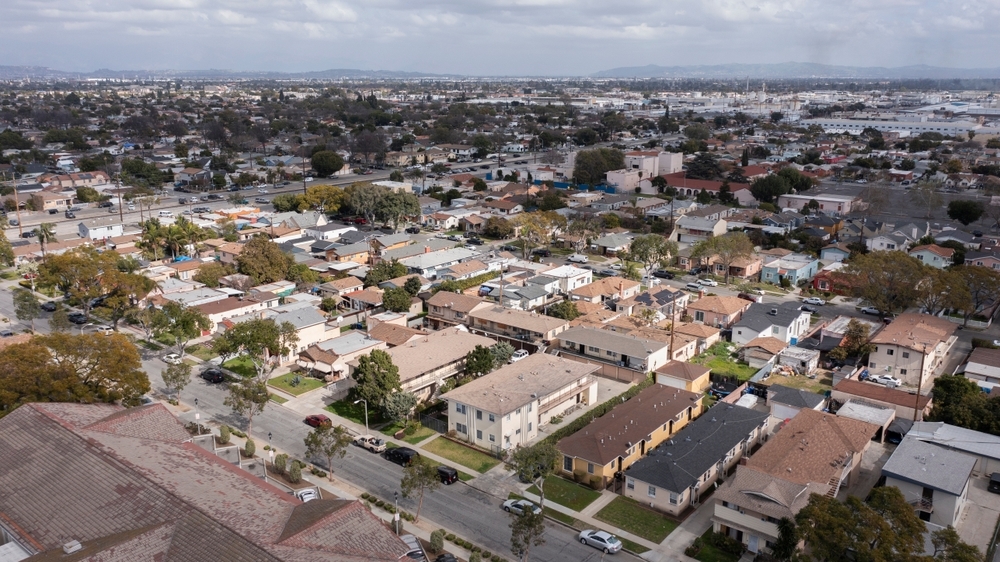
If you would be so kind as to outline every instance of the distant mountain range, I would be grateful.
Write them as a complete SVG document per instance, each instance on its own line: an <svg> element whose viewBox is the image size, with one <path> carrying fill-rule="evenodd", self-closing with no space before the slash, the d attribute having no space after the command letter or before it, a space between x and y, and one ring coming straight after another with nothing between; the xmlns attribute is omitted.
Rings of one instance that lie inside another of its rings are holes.
<svg viewBox="0 0 1000 562"><path fill-rule="evenodd" d="M651 65L635 67L621 67L600 71L591 75L595 78L694 78L733 79L747 77L759 79L795 78L800 79L816 78L901 79L949 79L1000 78L1000 68L965 69L917 65L898 67L869 67L841 66L812 63L786 62L773 64L738 64L675 66L665 66Z"/></svg>
<svg viewBox="0 0 1000 562"><path fill-rule="evenodd" d="M91 79L125 79L130 80L156 78L171 78L199 80L223 80L228 79L261 80L275 79L286 80L321 80L373 78L380 79L444 78L459 76L416 72L349 69L334 69L304 72L248 71L239 71L220 69L194 70L119 70L101 69L90 72L71 72L36 66L0 66L0 80L19 79L59 79L68 80Z"/></svg>

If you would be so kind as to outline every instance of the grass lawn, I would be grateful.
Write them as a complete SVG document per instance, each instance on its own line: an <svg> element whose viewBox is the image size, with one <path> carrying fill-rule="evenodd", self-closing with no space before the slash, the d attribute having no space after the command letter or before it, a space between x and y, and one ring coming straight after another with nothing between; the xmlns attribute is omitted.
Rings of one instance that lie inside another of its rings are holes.
<svg viewBox="0 0 1000 562"><path fill-rule="evenodd" d="M747 380L755 374L757 370L745 364L737 362L731 355L729 351L729 345L725 342L718 342L703 353L695 357L691 361L692 363L704 365L709 367L713 374L721 376L734 377L741 381Z"/></svg>
<svg viewBox="0 0 1000 562"><path fill-rule="evenodd" d="M198 358L205 362L218 356L210 347L197 344L186 348L185 352Z"/></svg>
<svg viewBox="0 0 1000 562"><path fill-rule="evenodd" d="M677 523L652 510L646 508L634 500L623 496L618 496L596 514L595 518L655 543L660 543L677 527Z"/></svg>
<svg viewBox="0 0 1000 562"><path fill-rule="evenodd" d="M472 480L474 477L473 475L466 473L462 471L458 471L458 474L460 481L465 482Z"/></svg>
<svg viewBox="0 0 1000 562"><path fill-rule="evenodd" d="M576 511L580 512L599 497L600 493L571 481L557 476L551 476L546 479L544 487L546 501L552 501ZM536 486L532 485L527 491L536 495L540 495Z"/></svg>
<svg viewBox="0 0 1000 562"><path fill-rule="evenodd" d="M241 356L229 360L222 364L222 367L227 369L237 374L247 378L256 376L256 371L252 363L248 358Z"/></svg>
<svg viewBox="0 0 1000 562"><path fill-rule="evenodd" d="M174 336L168 333L162 333L153 337L155 341L166 346L173 346L176 342Z"/></svg>
<svg viewBox="0 0 1000 562"><path fill-rule="evenodd" d="M496 466L500 461L486 454L477 451L444 438L437 438L421 447L427 451L435 454L478 472L484 473Z"/></svg>
<svg viewBox="0 0 1000 562"><path fill-rule="evenodd" d="M559 521L571 527L577 528L580 524L576 519L559 511L557 511L549 507L545 507L543 510L543 515ZM507 499L525 499L524 497L510 492Z"/></svg>
<svg viewBox="0 0 1000 562"><path fill-rule="evenodd" d="M271 393L269 393L269 399L279 404L282 404L288 401L284 398L278 395Z"/></svg>
<svg viewBox="0 0 1000 562"><path fill-rule="evenodd" d="M436 434L434 430L421 425L418 430L411 435L406 435L403 437L403 441L415 445ZM403 429L403 424L397 422L382 429L381 432L386 435L392 437L401 429Z"/></svg>
<svg viewBox="0 0 1000 562"><path fill-rule="evenodd" d="M268 385L293 395L297 396L309 391L325 386L324 381L316 378L299 376L300 381L296 386L292 386L292 382L297 375L289 373L290 374L281 375L273 378L268 381Z"/></svg>
<svg viewBox="0 0 1000 562"><path fill-rule="evenodd" d="M163 349L163 347L157 343L150 342L146 340L141 340L136 340L137 345L153 351L159 351Z"/></svg>
<svg viewBox="0 0 1000 562"><path fill-rule="evenodd" d="M824 393L832 388L832 373L828 371L818 371L816 379L811 379L805 376L788 376L773 374L765 381L767 385L779 384L785 386L820 394Z"/></svg>
<svg viewBox="0 0 1000 562"><path fill-rule="evenodd" d="M621 537L617 537L622 543L624 548L634 553L638 554L642 554L649 551L649 549L643 546L633 542L625 538Z"/></svg>
<svg viewBox="0 0 1000 562"><path fill-rule="evenodd" d="M11 270L12 271L7 271L0 273L0 277L4 280L13 280L19 277L17 271Z"/></svg>
<svg viewBox="0 0 1000 562"><path fill-rule="evenodd" d="M340 401L334 402L327 407L330 412L361 425L365 425L365 407L364 403L355 404L351 401L345 399ZM382 421L377 412L368 410L368 420L369 424L374 424Z"/></svg>
<svg viewBox="0 0 1000 562"><path fill-rule="evenodd" d="M712 532L712 528L702 535L702 546L700 551L694 558L701 562L735 562L740 558L731 554L725 552L708 543L706 539L708 534Z"/></svg>

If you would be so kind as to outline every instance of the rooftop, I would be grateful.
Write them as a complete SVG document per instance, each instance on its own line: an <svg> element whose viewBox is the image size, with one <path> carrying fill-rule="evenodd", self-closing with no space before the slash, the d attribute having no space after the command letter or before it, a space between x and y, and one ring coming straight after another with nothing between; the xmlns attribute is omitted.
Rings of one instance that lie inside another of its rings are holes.
<svg viewBox="0 0 1000 562"><path fill-rule="evenodd" d="M916 393L871 383L845 378L835 385L834 390L875 401L912 408L916 405L922 411L932 399L929 395L922 395L918 397Z"/></svg>
<svg viewBox="0 0 1000 562"><path fill-rule="evenodd" d="M580 326L567 329L558 335L558 340L593 347L603 350L610 350L631 357L643 359L648 355L669 347L665 343L649 339L639 338L610 331Z"/></svg>
<svg viewBox="0 0 1000 562"><path fill-rule="evenodd" d="M687 381L694 381L704 376L710 372L709 368L704 366L677 360L671 360L657 369L656 373Z"/></svg>
<svg viewBox="0 0 1000 562"><path fill-rule="evenodd" d="M962 495L976 462L976 457L913 438L907 437L899 444L882 469L883 475L915 484L919 486L931 488L957 496Z"/></svg>
<svg viewBox="0 0 1000 562"><path fill-rule="evenodd" d="M469 316L477 320L487 321L539 334L544 334L569 324L566 320L533 313L503 308L498 306L493 306L472 311Z"/></svg>
<svg viewBox="0 0 1000 562"><path fill-rule="evenodd" d="M922 352L924 344L932 347L950 338L957 329L957 325L947 320L924 314L906 313L899 315L888 325L877 333L871 340L872 344L897 345Z"/></svg>
<svg viewBox="0 0 1000 562"><path fill-rule="evenodd" d="M688 308L693 310L731 315L747 309L752 305L749 301L737 297L725 296L706 296L688 305Z"/></svg>
<svg viewBox="0 0 1000 562"><path fill-rule="evenodd" d="M427 334L420 338L387 350L399 371L400 381L404 383L447 365L461 361L477 346L490 347L497 342L489 338L469 333L464 327L453 327Z"/></svg>

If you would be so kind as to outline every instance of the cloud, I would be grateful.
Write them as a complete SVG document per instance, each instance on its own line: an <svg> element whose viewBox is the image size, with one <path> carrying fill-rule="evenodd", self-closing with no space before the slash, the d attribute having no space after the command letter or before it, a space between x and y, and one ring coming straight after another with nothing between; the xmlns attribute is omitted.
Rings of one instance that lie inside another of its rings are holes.
<svg viewBox="0 0 1000 562"><path fill-rule="evenodd" d="M338 2L327 0L305 0L304 4L310 13L319 18L325 21L342 22L352 22L357 20L357 13L352 9Z"/></svg>
<svg viewBox="0 0 1000 562"><path fill-rule="evenodd" d="M253 25L257 22L256 18L251 17L226 9L216 11L216 19L221 23L226 25L243 26Z"/></svg>

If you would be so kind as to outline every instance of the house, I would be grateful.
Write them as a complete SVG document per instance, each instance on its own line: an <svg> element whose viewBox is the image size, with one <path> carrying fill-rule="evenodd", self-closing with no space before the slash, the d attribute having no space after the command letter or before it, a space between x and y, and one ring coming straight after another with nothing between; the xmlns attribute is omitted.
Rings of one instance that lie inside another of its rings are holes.
<svg viewBox="0 0 1000 562"><path fill-rule="evenodd" d="M573 290L593 282L593 274L592 270L579 268L571 265L565 265L544 271L545 275L559 280L559 291L565 294L570 294Z"/></svg>
<svg viewBox="0 0 1000 562"><path fill-rule="evenodd" d="M842 243L837 243L826 246L821 249L820 256L820 261L827 263L833 262L837 263L842 262L848 259L851 253L846 244Z"/></svg>
<svg viewBox="0 0 1000 562"><path fill-rule="evenodd" d="M655 380L659 384L681 389L701 395L711 387L710 370L707 366L681 361L671 360L655 370Z"/></svg>
<svg viewBox="0 0 1000 562"><path fill-rule="evenodd" d="M636 315L642 309L646 308L654 310L665 318L670 318L674 315L681 315L687 307L690 299L690 294L682 290L676 289L664 284L665 285L654 286L630 298L621 299L614 303L615 309L628 315Z"/></svg>
<svg viewBox="0 0 1000 562"><path fill-rule="evenodd" d="M488 450L506 450L527 444L537 437L539 425L579 405L595 404L597 397L597 379L593 374L597 366L573 361L542 353L535 353L461 386L441 396L448 404L448 429L455 431L460 438Z"/></svg>
<svg viewBox="0 0 1000 562"><path fill-rule="evenodd" d="M750 185L746 183L733 183L710 180L703 180L687 178L683 170L678 172L660 175L667 181L667 185L676 189L678 194L692 198L697 197L703 189L717 199L724 183L728 184L729 191L735 200L739 202L741 206L749 206L757 202L750 191Z"/></svg>
<svg viewBox="0 0 1000 562"><path fill-rule="evenodd" d="M439 291L426 301L428 314L426 318L432 329L437 330L443 327L459 324L464 324L468 322L468 315L474 311L493 307L493 305L477 297L446 291Z"/></svg>
<svg viewBox="0 0 1000 562"><path fill-rule="evenodd" d="M385 322L380 322L373 326L371 324L375 316L369 317L369 326L368 333L371 338L385 342L390 348L404 345L428 334L426 332L395 323ZM399 315L405 321L405 315Z"/></svg>
<svg viewBox="0 0 1000 562"><path fill-rule="evenodd" d="M400 383L403 391L413 393L421 402L434 396L442 384L448 379L464 372L466 355L478 346L489 348L496 343L493 339L471 333L462 326L456 326L426 334L403 345L390 348L387 352L399 370Z"/></svg>
<svg viewBox="0 0 1000 562"><path fill-rule="evenodd" d="M780 505L794 517L795 509L800 509L805 504L781 490L790 488L808 496L810 492L836 497L841 488L852 484L860 475L861 459L878 427L872 424L809 409L803 409L779 431L771 435L767 442L742 466L737 469L737 474L747 469L769 476L774 483L762 493L754 491L758 486L736 488L735 478L717 490L714 501L713 530L746 544L749 550L758 552L771 548L767 544L777 542L777 520L752 509L760 504L762 500L771 500ZM766 493L769 488L774 497Z"/></svg>
<svg viewBox="0 0 1000 562"><path fill-rule="evenodd" d="M819 204L819 212L828 215L846 215L852 212L862 200L856 196L846 196L831 194L810 193L805 195L795 194L786 194L778 196L777 207L781 209L790 209L801 212L813 199Z"/></svg>
<svg viewBox="0 0 1000 562"><path fill-rule="evenodd" d="M678 219L675 224L674 233L671 238L678 242L689 243L695 243L712 237L724 235L727 230L727 222L723 219L715 219L696 217L685 215Z"/></svg>
<svg viewBox="0 0 1000 562"><path fill-rule="evenodd" d="M831 392L831 409L836 409L851 400L857 400L886 407L895 411L896 417L909 420L923 420L932 408L932 397L928 394L920 394L891 387L857 380L853 378L844 378L835 384Z"/></svg>
<svg viewBox="0 0 1000 562"><path fill-rule="evenodd" d="M212 175L210 171L198 168L185 168L180 171L175 173L175 180L183 185L206 185L212 181Z"/></svg>
<svg viewBox="0 0 1000 562"><path fill-rule="evenodd" d="M961 451L938 446L907 435L896 448L881 470L887 486L894 486L899 489L907 503L913 506L921 520L941 527L957 525L968 500L970 481L977 459Z"/></svg>
<svg viewBox="0 0 1000 562"><path fill-rule="evenodd" d="M124 224L116 217L102 217L83 221L78 224L78 232L80 237L89 240L102 240L122 236L124 232Z"/></svg>
<svg viewBox="0 0 1000 562"><path fill-rule="evenodd" d="M940 448L949 449L962 452L973 457L976 461L972 475L988 477L995 472L1000 471L1000 437L993 435L940 422L919 421L914 423L907 434L907 438L915 439L936 445Z"/></svg>
<svg viewBox="0 0 1000 562"><path fill-rule="evenodd" d="M48 211L52 209L61 210L67 209L72 205L74 198L74 194L68 194L45 191L31 193L31 200L35 211Z"/></svg>
<svg viewBox="0 0 1000 562"><path fill-rule="evenodd" d="M349 309L355 311L360 311L371 310L382 306L384 291L373 288L370 288L343 294L341 296Z"/></svg>
<svg viewBox="0 0 1000 562"><path fill-rule="evenodd" d="M696 354L702 353L721 339L721 331L717 328L703 324L675 322L673 328L676 333L692 337L696 339Z"/></svg>
<svg viewBox="0 0 1000 562"><path fill-rule="evenodd" d="M0 455L0 489L22 491L0 497L0 535L4 560L190 560L223 559L269 562L312 560L364 560L394 562L404 559L409 547L383 522L358 500L317 499L304 504L284 490L216 455L212 442L193 437L161 403L127 409L113 404L25 403L0 420L0 447L11 454ZM78 542L81 550L69 554Z"/></svg>
<svg viewBox="0 0 1000 562"><path fill-rule="evenodd" d="M802 409L822 411L826 404L826 400L824 396L815 392L775 384L767 387L767 402L770 407L772 417L783 420L794 418Z"/></svg>
<svg viewBox="0 0 1000 562"><path fill-rule="evenodd" d="M260 311L277 306L279 302L279 297L270 293L257 293L245 296L227 297L223 294L223 298L216 298L212 301L196 304L197 295L193 295L187 298L173 299L170 294L164 297L196 308L209 319L210 327L202 335L207 335L216 331L218 325L227 318ZM182 294L185 296L198 293L202 290L197 290Z"/></svg>
<svg viewBox="0 0 1000 562"><path fill-rule="evenodd" d="M981 387L992 387L1000 384L1000 349L992 349L984 347L975 347L968 358L965 367L964 376L969 379L982 382Z"/></svg>
<svg viewBox="0 0 1000 562"><path fill-rule="evenodd" d="M295 329L296 341L289 351L288 355L280 358L281 363L287 363L293 361L299 353L314 344L331 339L340 335L340 329L336 326L326 326L326 316L310 302L298 302L292 301L284 304L256 312L225 318L220 325L227 330L243 322L259 319L271 319L279 326L289 324Z"/></svg>
<svg viewBox="0 0 1000 562"><path fill-rule="evenodd" d="M770 257L764 256L764 261L761 271L761 281L767 283L780 284L783 279L787 279L793 287L810 280L815 276L819 268L819 260L811 256L794 252L780 257Z"/></svg>
<svg viewBox="0 0 1000 562"><path fill-rule="evenodd" d="M939 243L950 241L956 241L964 245L970 250L980 250L980 244L974 235L970 233L953 229L946 229L934 235L935 241Z"/></svg>
<svg viewBox="0 0 1000 562"><path fill-rule="evenodd" d="M698 394L659 384L653 384L626 401L571 435L560 440L555 446L562 455L561 472L571 478L576 477L578 481L598 479L602 488L619 473L645 455L646 451L656 447L701 414L702 405Z"/></svg>
<svg viewBox="0 0 1000 562"><path fill-rule="evenodd" d="M692 316L695 322L709 325L724 329L729 328L742 317L745 312L751 307L751 302L740 298L728 296L706 296L688 305L688 315Z"/></svg>
<svg viewBox="0 0 1000 562"><path fill-rule="evenodd" d="M641 372L653 371L668 361L669 344L661 342L589 327L577 326L561 332L558 336L558 347L565 352L614 364Z"/></svg>
<svg viewBox="0 0 1000 562"><path fill-rule="evenodd" d="M600 237L592 241L592 248L595 248L599 254L609 256L615 256L621 253L628 252L632 241L632 237L626 234L619 234L615 233Z"/></svg>
<svg viewBox="0 0 1000 562"><path fill-rule="evenodd" d="M771 337L794 346L808 331L810 327L811 313L801 310L798 302L787 302L782 304L752 306L746 310L741 319L732 326L732 342L738 345L744 345L757 337Z"/></svg>
<svg viewBox="0 0 1000 562"><path fill-rule="evenodd" d="M635 462L625 472L624 495L637 501L677 517L690 507L698 507L702 494L708 490L759 443L767 433L769 414L738 406L721 403L710 409L665 442L648 453L646 457Z"/></svg>
<svg viewBox="0 0 1000 562"><path fill-rule="evenodd" d="M442 280L450 280L457 281L471 278L490 272L491 268L480 260L474 259L456 264L438 271L438 278Z"/></svg>
<svg viewBox="0 0 1000 562"><path fill-rule="evenodd" d="M337 279L321 284L317 289L318 293L323 297L340 297L348 293L362 290L364 288L363 281L355 277L348 276L341 279Z"/></svg>
<svg viewBox="0 0 1000 562"><path fill-rule="evenodd" d="M362 355L366 355L377 349L384 350L389 347L385 342L360 331L349 331L337 337L316 343L299 352L297 358L297 364L302 368L308 371L316 371L326 374L326 380L330 382L344 379L350 371L350 364Z"/></svg>
<svg viewBox="0 0 1000 562"><path fill-rule="evenodd" d="M561 319L538 314L534 312L519 311L491 305L483 308L477 308L468 314L466 323L472 330L517 340L535 342L550 341L554 339L569 327L569 322Z"/></svg>
<svg viewBox="0 0 1000 562"><path fill-rule="evenodd" d="M367 263L370 259L371 245L366 241L349 244L337 244L325 250L325 260L332 262L353 262L361 264Z"/></svg>
<svg viewBox="0 0 1000 562"><path fill-rule="evenodd" d="M912 241L903 235L895 234L880 234L865 238L864 242L869 251L894 251L892 250L906 251Z"/></svg>
<svg viewBox="0 0 1000 562"><path fill-rule="evenodd" d="M480 255L481 251L467 249L463 247L431 251L427 251L408 257L399 259L399 262L406 266L411 274L421 275L430 280L436 279L439 271Z"/></svg>
<svg viewBox="0 0 1000 562"><path fill-rule="evenodd" d="M639 294L641 287L639 282L617 277L606 277L570 291L570 299L574 301L585 301L595 303L599 303L612 300L624 300Z"/></svg>
<svg viewBox="0 0 1000 562"><path fill-rule="evenodd" d="M774 365L775 359L778 355L788 347L787 342L768 336L756 337L748 342L739 350L740 358L752 368L760 369L769 364Z"/></svg>
<svg viewBox="0 0 1000 562"><path fill-rule="evenodd" d="M909 255L932 267L943 269L952 265L955 252L954 248L946 248L933 244L915 246L908 251Z"/></svg>
<svg viewBox="0 0 1000 562"><path fill-rule="evenodd" d="M958 326L947 320L924 314L904 313L896 317L892 322L872 337L870 343L875 346L874 351L869 354L868 369L872 375L884 373L898 377L905 384L917 386L930 379L939 367L943 366L948 353L957 340L956 331Z"/></svg>
<svg viewBox="0 0 1000 562"><path fill-rule="evenodd" d="M520 203L507 199L496 199L491 201L484 201L481 206L490 210L493 214L505 216L515 215L524 211L523 207Z"/></svg>

